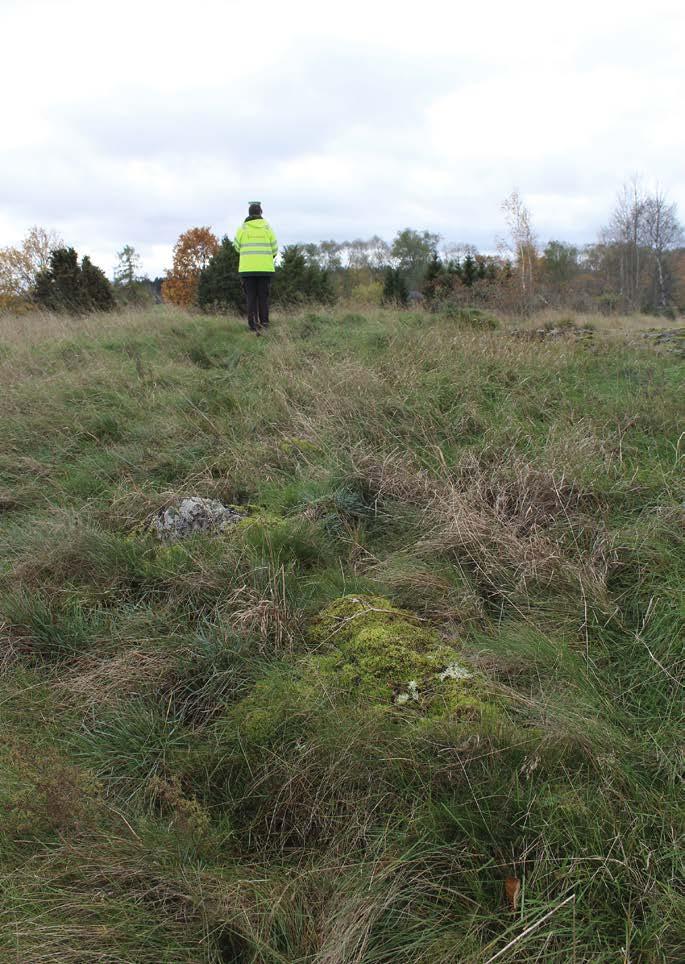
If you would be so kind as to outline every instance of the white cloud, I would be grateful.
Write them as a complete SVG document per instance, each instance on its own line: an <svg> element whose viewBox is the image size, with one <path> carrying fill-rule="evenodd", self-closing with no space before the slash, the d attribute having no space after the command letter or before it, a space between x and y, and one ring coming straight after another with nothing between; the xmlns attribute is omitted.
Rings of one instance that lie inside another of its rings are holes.
<svg viewBox="0 0 685 964"><path fill-rule="evenodd" d="M353 0L335 9L313 2L260 2L258 15L243 1L197 0L193 6L179 2L0 0L0 34L4 40L0 76L4 97L0 185L0 244L17 242L33 222L56 228L69 242L111 271L118 248L131 242L143 253L146 270L158 274L166 264L178 232L194 224L210 224L217 233L232 232L252 196L261 197L282 241L392 234L407 225L440 231L445 237L489 248L502 228L500 201L516 185L530 204L539 236L592 240L622 180L636 171L658 179L685 214L685 130L678 120L685 98L681 45L685 30L685 11L679 1L654 0L647 9L643 3L579 0L570 9L535 0L514 4L497 0L485 5L436 2L426 6Z"/></svg>

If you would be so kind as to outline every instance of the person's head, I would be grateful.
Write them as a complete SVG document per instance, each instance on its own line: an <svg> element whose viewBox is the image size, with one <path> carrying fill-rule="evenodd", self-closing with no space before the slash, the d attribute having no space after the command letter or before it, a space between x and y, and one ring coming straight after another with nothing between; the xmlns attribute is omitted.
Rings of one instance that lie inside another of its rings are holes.
<svg viewBox="0 0 685 964"><path fill-rule="evenodd" d="M261 203L257 201L249 202L249 209L248 213L250 217L262 217L262 210Z"/></svg>

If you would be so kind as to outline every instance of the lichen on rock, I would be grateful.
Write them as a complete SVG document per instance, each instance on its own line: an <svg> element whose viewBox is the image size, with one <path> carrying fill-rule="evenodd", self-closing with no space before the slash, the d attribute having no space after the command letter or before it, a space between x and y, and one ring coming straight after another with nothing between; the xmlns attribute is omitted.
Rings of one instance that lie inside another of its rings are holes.
<svg viewBox="0 0 685 964"><path fill-rule="evenodd" d="M447 679L469 679L473 674L457 662L450 664L439 674L439 678L442 682Z"/></svg>
<svg viewBox="0 0 685 964"><path fill-rule="evenodd" d="M198 532L220 532L244 518L244 514L231 506L227 506L217 500L209 499L196 496L182 499L179 504L160 509L151 521L151 527L163 542L173 542L186 538Z"/></svg>

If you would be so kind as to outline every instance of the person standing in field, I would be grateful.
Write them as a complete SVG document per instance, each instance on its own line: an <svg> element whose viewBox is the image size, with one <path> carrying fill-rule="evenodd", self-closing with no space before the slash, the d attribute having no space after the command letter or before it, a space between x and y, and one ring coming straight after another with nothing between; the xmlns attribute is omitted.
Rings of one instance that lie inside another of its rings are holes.
<svg viewBox="0 0 685 964"><path fill-rule="evenodd" d="M269 327L269 295L271 280L275 271L274 262L278 249L276 237L270 225L262 216L261 202L250 202L248 216L236 232L234 244L239 256L239 272L246 297L249 328L258 335Z"/></svg>

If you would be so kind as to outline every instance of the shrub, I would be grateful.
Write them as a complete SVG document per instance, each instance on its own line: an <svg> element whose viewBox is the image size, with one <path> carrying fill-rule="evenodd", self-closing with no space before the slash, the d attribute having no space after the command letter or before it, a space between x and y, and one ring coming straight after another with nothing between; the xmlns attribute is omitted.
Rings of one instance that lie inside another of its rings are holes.
<svg viewBox="0 0 685 964"><path fill-rule="evenodd" d="M382 303L386 305L392 305L400 307L406 307L409 299L409 293L405 279L400 269L389 267L385 269L382 298Z"/></svg>
<svg viewBox="0 0 685 964"><path fill-rule="evenodd" d="M239 256L228 236L224 236L219 248L199 274L197 297L199 307L206 311L212 310L245 313L245 300L238 270Z"/></svg>
<svg viewBox="0 0 685 964"><path fill-rule="evenodd" d="M494 330L499 327L499 322L492 314L481 309L473 307L463 307L450 303L440 306L439 310L442 315L450 320L471 328L479 329Z"/></svg>
<svg viewBox="0 0 685 964"><path fill-rule="evenodd" d="M50 268L39 273L33 292L33 300L42 307L56 311L67 311L75 313L92 310L101 311L108 311L113 309L115 305L112 287L101 269L93 265L89 257L84 256L79 266L77 253L74 248L58 248L50 254Z"/></svg>
<svg viewBox="0 0 685 964"><path fill-rule="evenodd" d="M335 295L327 272L314 262L308 264L303 250L298 244L284 247L281 264L276 268L273 291L273 301L286 306L300 304L308 302L324 304L332 304L335 300Z"/></svg>
<svg viewBox="0 0 685 964"><path fill-rule="evenodd" d="M379 281L370 281L366 283L361 283L353 286L350 292L350 300L356 304L361 305L376 306L381 304L383 296L383 284Z"/></svg>

